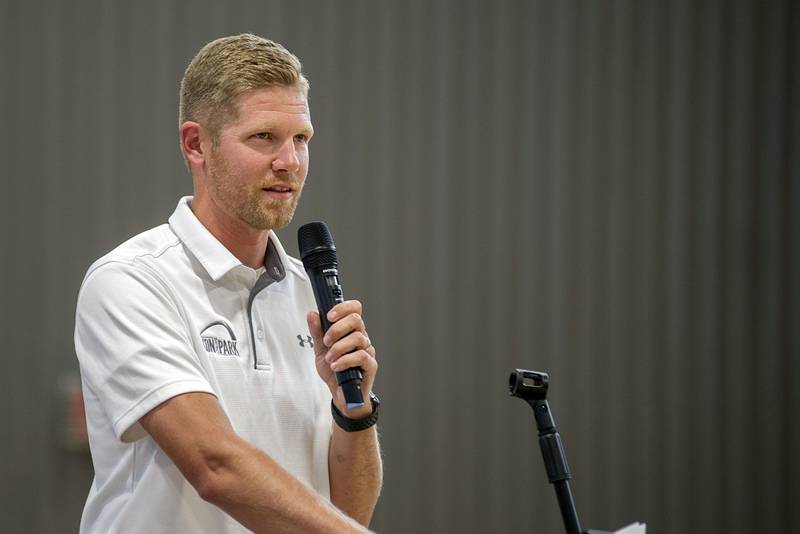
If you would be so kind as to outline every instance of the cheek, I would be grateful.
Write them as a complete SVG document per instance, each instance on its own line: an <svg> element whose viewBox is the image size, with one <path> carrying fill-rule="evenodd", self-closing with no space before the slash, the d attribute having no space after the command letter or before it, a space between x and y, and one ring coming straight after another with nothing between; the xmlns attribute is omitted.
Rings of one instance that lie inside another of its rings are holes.
<svg viewBox="0 0 800 534"><path fill-rule="evenodd" d="M268 166L263 163L263 158L254 157L253 155L246 152L241 152L231 156L228 160L227 170L230 177L233 181L242 182L247 182L255 176L260 176Z"/></svg>
<svg viewBox="0 0 800 534"><path fill-rule="evenodd" d="M304 180L309 168L309 159L308 152L306 152L301 154L299 158L300 164L300 178Z"/></svg>

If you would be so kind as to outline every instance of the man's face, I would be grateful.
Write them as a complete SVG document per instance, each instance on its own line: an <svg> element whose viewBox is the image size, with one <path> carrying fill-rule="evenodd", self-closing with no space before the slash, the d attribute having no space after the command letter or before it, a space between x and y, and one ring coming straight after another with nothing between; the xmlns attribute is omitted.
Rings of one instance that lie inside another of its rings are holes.
<svg viewBox="0 0 800 534"><path fill-rule="evenodd" d="M207 190L214 205L228 216L237 219L258 230L275 229L286 226L292 219L308 170L308 142L313 134L307 98L302 89L291 87L271 87L251 90L238 97L238 118L220 129L218 142L207 157Z"/></svg>

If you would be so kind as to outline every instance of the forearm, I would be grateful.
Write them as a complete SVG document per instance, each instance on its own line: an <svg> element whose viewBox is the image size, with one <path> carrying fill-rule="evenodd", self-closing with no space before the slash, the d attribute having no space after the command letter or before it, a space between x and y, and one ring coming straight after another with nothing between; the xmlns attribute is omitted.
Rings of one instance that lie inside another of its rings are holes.
<svg viewBox="0 0 800 534"><path fill-rule="evenodd" d="M233 450L229 450L227 457L209 470L196 486L203 498L219 507L255 533L297 532L344 533L368 532L338 510L328 501L301 483L264 453L246 443L238 443Z"/></svg>
<svg viewBox="0 0 800 534"><path fill-rule="evenodd" d="M329 455L329 474L332 503L363 525L367 526L371 519L382 486L382 467L376 426L359 432L346 432L334 424L334 428Z"/></svg>
<svg viewBox="0 0 800 534"><path fill-rule="evenodd" d="M378 367L376 352L367 335L361 314L362 310L361 303L357 301L346 301L336 305L326 316L332 322L327 332L323 332L320 317L316 312L310 312L307 317L309 330L314 340L315 361L319 375L329 387L336 410L347 419L358 421L377 415L378 406L373 404L370 395ZM365 526L370 522L382 485L382 467L376 426L372 426L364 430L346 432L334 422L328 461L331 499L334 505ZM349 368L361 368L363 376L361 387L365 405L349 410L335 373Z"/></svg>

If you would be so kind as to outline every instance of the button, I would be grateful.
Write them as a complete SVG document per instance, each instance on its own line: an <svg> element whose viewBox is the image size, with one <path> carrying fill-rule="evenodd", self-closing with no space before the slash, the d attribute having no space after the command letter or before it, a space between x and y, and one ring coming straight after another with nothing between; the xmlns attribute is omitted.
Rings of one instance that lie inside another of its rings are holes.
<svg viewBox="0 0 800 534"><path fill-rule="evenodd" d="M259 340L263 340L264 336L264 333L262 329L258 329L257 332L257 336Z"/></svg>

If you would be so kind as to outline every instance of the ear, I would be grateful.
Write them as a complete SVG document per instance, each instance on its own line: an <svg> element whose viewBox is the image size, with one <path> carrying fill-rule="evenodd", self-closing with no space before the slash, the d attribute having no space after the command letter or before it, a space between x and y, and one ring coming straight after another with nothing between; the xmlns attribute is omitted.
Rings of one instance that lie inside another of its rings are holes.
<svg viewBox="0 0 800 534"><path fill-rule="evenodd" d="M188 121L181 125L180 130L180 136L181 148L185 158L191 166L203 166L205 162L205 155L202 141L205 133L202 126L198 122Z"/></svg>

